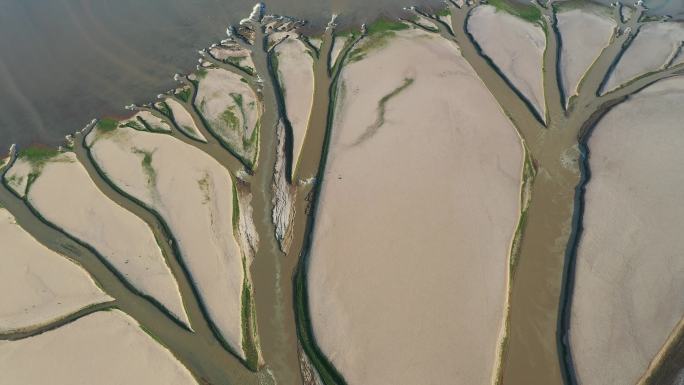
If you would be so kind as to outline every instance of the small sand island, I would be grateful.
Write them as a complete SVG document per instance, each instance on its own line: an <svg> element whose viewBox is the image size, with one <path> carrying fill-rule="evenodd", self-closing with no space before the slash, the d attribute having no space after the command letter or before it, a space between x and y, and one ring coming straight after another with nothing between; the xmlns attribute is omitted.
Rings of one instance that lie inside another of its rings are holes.
<svg viewBox="0 0 684 385"><path fill-rule="evenodd" d="M58 147L12 147L0 164L0 288L0 384L344 385L425 384L504 385L603 384L676 385L684 379L684 242L684 212L679 197L684 184L684 109L684 23L650 14L645 4L603 6L581 0L538 0L529 5L500 0L448 0L441 9L409 7L401 19L383 19L359 28L338 28L335 17L318 33L296 18L269 14L261 2L221 40L202 50L195 72L174 75L178 85L149 103L130 105L128 117L95 119Z"/></svg>

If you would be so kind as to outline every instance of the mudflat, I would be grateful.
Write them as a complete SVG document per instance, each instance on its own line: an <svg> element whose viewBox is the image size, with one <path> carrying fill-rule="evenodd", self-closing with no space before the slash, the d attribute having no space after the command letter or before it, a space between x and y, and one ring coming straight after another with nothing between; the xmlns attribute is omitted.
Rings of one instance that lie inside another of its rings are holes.
<svg viewBox="0 0 684 385"><path fill-rule="evenodd" d="M0 341L0 370L3 374L3 382L11 384L58 385L87 384L115 385L124 384L175 385L193 385L197 383L187 369L180 364L169 351L164 348L142 330L134 319L119 311L115 310L95 313L68 324L58 329L15 342Z"/></svg>
<svg viewBox="0 0 684 385"><path fill-rule="evenodd" d="M494 370L506 295L509 245L517 222L522 151L518 136L486 88L458 52L455 44L413 28L391 36L372 37L358 48L365 57L342 70L339 99L313 236L308 277L312 323L318 344L350 384L375 384L452 383L489 384ZM436 357L451 357L448 365Z"/></svg>
<svg viewBox="0 0 684 385"><path fill-rule="evenodd" d="M681 149L684 144L684 132L680 129L684 114L681 109L681 102L684 97L684 79L676 78L662 81L644 90L610 112L596 127L589 141L591 178L587 186L583 234L578 247L575 289L573 295L570 331L570 341L578 379L581 384L636 383L684 313L684 303L681 299L684 283L681 278L684 273L684 241L681 236L681 225L684 221L684 209L681 204L681 193L684 183L681 165L684 159Z"/></svg>

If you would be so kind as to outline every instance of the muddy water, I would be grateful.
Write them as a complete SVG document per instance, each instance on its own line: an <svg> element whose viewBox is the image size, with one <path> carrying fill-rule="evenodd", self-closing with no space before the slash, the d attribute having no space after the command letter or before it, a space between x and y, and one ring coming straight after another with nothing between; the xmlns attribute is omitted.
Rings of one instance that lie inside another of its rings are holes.
<svg viewBox="0 0 684 385"><path fill-rule="evenodd" d="M225 37L225 27L248 15L257 0L153 0L147 1L125 0L114 1L98 0L2 0L0 6L0 81L4 86L0 98L0 149L14 142L24 145L34 142L60 145L64 135L81 128L93 117L125 114L123 106L133 102L140 103L153 99L156 94L173 86L171 79L174 73L193 70L197 59L197 50ZM315 26L325 25L332 13L339 13L341 24L365 22L381 14L397 13L403 7L414 3L439 4L438 0L271 0L266 2L270 12L307 19Z"/></svg>
<svg viewBox="0 0 684 385"><path fill-rule="evenodd" d="M252 180L253 206L255 225L260 238L258 250L251 267L258 331L262 353L267 365L266 370L276 379L271 383L286 384L301 384L302 380L299 365L298 347L295 322L292 280L292 274L297 262L296 257L288 256L281 252L275 234L275 229L272 219L273 206L271 188L275 167L276 153L277 97L275 86L278 82L267 74L271 73L269 69L270 64L264 52L257 52L253 57L256 70L264 79L263 101L266 107L263 115L257 170Z"/></svg>
<svg viewBox="0 0 684 385"><path fill-rule="evenodd" d="M226 25L236 22L249 13L255 0L153 0L149 1L121 0L116 2L101 0L2 0L0 6L0 81L5 87L0 96L0 149L14 142L24 145L34 142L60 144L64 135L79 129L93 117L124 114L123 105L149 101L159 92L172 86L171 77L175 72L185 72L194 68L197 50L223 37ZM380 15L398 14L402 7L412 5L440 5L440 0L271 0L265 2L273 12L310 20L313 25L321 27L329 18L331 13L338 13L342 24L366 22ZM684 18L684 7L680 0L645 0L655 13L667 13ZM599 0L605 4L613 0Z"/></svg>
<svg viewBox="0 0 684 385"><path fill-rule="evenodd" d="M503 378L505 384L554 384L562 382L561 366L556 344L559 304L562 300L564 266L567 258L566 247L572 233L572 219L576 212L575 187L580 181L580 170L574 165L560 162L559 154L572 152L580 126L589 117L581 115L537 135L530 135L530 128L522 128L538 167L520 258L514 274L511 298L511 326L509 348L504 358ZM272 108L267 108L263 121L258 171L252 179L253 202L257 229L261 240L259 250L251 271L255 289L255 299L261 346L268 367L282 384L301 383L295 329L292 278L303 239L294 241L292 251L286 255L280 252L275 240L271 214L272 207L270 189L275 159L275 114ZM88 250L33 217L21 202L4 189L0 189L0 202L12 210L20 224L38 237L40 241L77 258L114 297L118 298L122 308L167 342L183 361L194 363L215 378L226 378L226 371L240 383L251 383L256 379L212 340L193 338L165 318L160 318L148 302L132 295L129 289ZM6 69L5 58L0 58L0 78L9 79L10 92L0 97L1 119L20 116L41 117L33 99L25 94L26 89L11 85L18 79ZM316 94L323 98L314 110L312 119L318 123L327 119L328 94L317 84ZM98 106L88 105L93 94L108 101L117 100L115 94L100 90L86 97L77 111L88 110L88 118L99 111ZM295 230L300 235L308 222L300 218L307 205L305 190L297 198L298 217ZM315 174L319 163L314 155L297 168L304 178ZM311 151L307 147L303 153L322 151L325 124L315 126L319 145ZM19 138L24 141L41 140L55 132L51 127L42 133L38 132ZM134 60L120 60L117 64L122 65L124 78L139 76L133 68L127 68ZM114 86L120 78L103 80L101 70L92 70L98 85ZM492 93L504 95L499 101L521 109L527 107L510 103L516 96L493 88ZM0 145L4 144L11 125L0 119ZM267 105L276 106L276 96L268 84L264 95ZM149 79L150 89L157 90L169 74ZM474 67L483 79L495 76L481 64ZM43 90L52 101L72 98L49 94L56 89ZM17 115L3 113L13 102L21 113ZM258 72L265 74L267 63L263 60L256 60ZM45 127L42 122L20 124L25 131L29 127ZM158 63L150 63L152 70L144 75L160 74ZM476 53L464 49L463 54L474 64ZM110 36L106 49L128 44L112 41ZM60 95L80 92L57 87ZM126 90L121 95L135 96L136 90ZM206 351L207 355L195 356L188 352ZM79 79L88 83L83 73L78 74ZM7 95L18 100L4 102ZM169 35L178 35L175 25ZM71 126L60 133L73 131L75 127ZM174 273L180 274L182 269L176 266ZM92 65L83 58L85 67ZM127 99L116 106L132 101ZM147 93L141 100L149 100ZM183 51L173 46L174 52Z"/></svg>

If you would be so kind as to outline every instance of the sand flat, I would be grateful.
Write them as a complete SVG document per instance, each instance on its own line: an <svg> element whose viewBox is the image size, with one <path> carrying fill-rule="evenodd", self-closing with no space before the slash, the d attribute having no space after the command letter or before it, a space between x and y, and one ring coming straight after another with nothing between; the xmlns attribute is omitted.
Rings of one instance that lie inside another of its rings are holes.
<svg viewBox="0 0 684 385"><path fill-rule="evenodd" d="M204 117L213 131L220 136L231 148L235 152L245 159L253 159L256 154L256 146L250 141L258 126L261 113L261 107L256 95L248 85L242 81L242 77L222 69L208 69L205 74L199 81L197 96L195 102L198 109Z"/></svg>
<svg viewBox="0 0 684 385"><path fill-rule="evenodd" d="M211 55L220 60L238 65L239 67L246 68L254 71L255 66L251 57L251 52L248 50L243 48L236 44L237 45L220 45L216 47L212 47L209 51Z"/></svg>
<svg viewBox="0 0 684 385"><path fill-rule="evenodd" d="M313 61L306 48L302 42L295 38L288 38L275 48L278 60L278 71L284 95L287 117L291 125L293 133L293 154L294 164L297 163L307 129L313 101L314 76L313 71Z"/></svg>
<svg viewBox="0 0 684 385"><path fill-rule="evenodd" d="M566 99L577 93L577 87L582 77L601 52L609 43L616 24L614 20L587 7L557 13L557 24L561 39L560 69L562 83Z"/></svg>
<svg viewBox="0 0 684 385"><path fill-rule="evenodd" d="M154 209L166 220L182 254L185 263L211 318L222 335L238 354L242 355L241 320L241 301L243 278L242 254L234 238L232 221L233 209L232 183L230 174L208 155L167 135L136 131L129 128L120 128L113 132L112 138L96 140L91 151L97 163L117 186ZM89 135L98 135L96 130Z"/></svg>
<svg viewBox="0 0 684 385"><path fill-rule="evenodd" d="M341 92L313 236L308 280L312 321L316 340L350 385L395 384L490 384L503 314L506 286L508 249L517 222L522 151L517 134L472 68L462 59L453 43L418 30L408 30L389 40L382 50L368 52L366 58L345 67L341 76ZM394 92L386 104L384 124L378 125L380 99ZM449 357L448 365L436 357Z"/></svg>
<svg viewBox="0 0 684 385"><path fill-rule="evenodd" d="M10 169L6 173L4 179L8 186L17 194L22 197L25 196L28 183L28 177L33 169L32 163L23 158L17 158Z"/></svg>
<svg viewBox="0 0 684 385"><path fill-rule="evenodd" d="M634 78L646 73L660 69L672 55L677 46L684 40L684 22L661 22L659 23L649 23L643 26L635 39L625 52L607 81L605 90L611 90Z"/></svg>
<svg viewBox="0 0 684 385"><path fill-rule="evenodd" d="M571 317L570 340L576 372L581 384L634 384L666 339L674 326L684 314L684 301L680 298L684 288L684 240L681 235L681 225L684 221L684 207L681 203L681 192L684 187L684 175L680 166L684 163L684 134L681 123L684 118L681 105L684 95L684 79L676 78L656 83L617 107L600 121L589 141L591 178L587 186L583 234L578 248L575 289Z"/></svg>
<svg viewBox="0 0 684 385"><path fill-rule="evenodd" d="M86 271L63 256L52 251L35 240L16 223L13 216L5 209L0 208L0 243L2 250L0 258L2 265L0 272L0 292L5 293L0 302L0 332L6 332L47 323L92 304L108 301L112 298L102 292L95 284Z"/></svg>
<svg viewBox="0 0 684 385"><path fill-rule="evenodd" d="M330 55L330 67L334 66L341 52L349 38L348 36L341 35L343 36L335 36L334 41L333 39L333 44Z"/></svg>
<svg viewBox="0 0 684 385"><path fill-rule="evenodd" d="M485 55L491 58L494 63L508 79L534 107L541 118L545 118L545 107L542 71L543 55L545 47L545 36L543 30L536 24L531 23L505 12L500 12L493 6L485 5L476 7L473 11L468 23L468 32L472 34Z"/></svg>
<svg viewBox="0 0 684 385"><path fill-rule="evenodd" d="M59 328L34 337L12 342L0 341L0 371L3 383L10 384L54 385L83 385L88 384L109 385L132 384L159 385L193 385L197 384L189 371L176 360L170 352L158 344L140 328L136 321L120 311L106 311L92 314Z"/></svg>
<svg viewBox="0 0 684 385"><path fill-rule="evenodd" d="M188 324L188 320L184 310L178 287L150 228L140 219L105 196L92 181L83 167L76 159L75 154L69 152L59 156L59 161L49 161L43 166L42 171L32 184L28 193L28 201L46 219L82 241L92 246L108 260L135 288L157 300L179 320Z"/></svg>
<svg viewBox="0 0 684 385"><path fill-rule="evenodd" d="M173 115L173 119L181 130L191 137L206 142L206 139L201 133L195 124L193 119L189 112L185 108L185 107L175 100L167 97L164 101L169 107Z"/></svg>
<svg viewBox="0 0 684 385"><path fill-rule="evenodd" d="M157 131L171 131L171 129L167 123L160 118L154 115L148 111L140 111L135 115L144 121L152 130Z"/></svg>

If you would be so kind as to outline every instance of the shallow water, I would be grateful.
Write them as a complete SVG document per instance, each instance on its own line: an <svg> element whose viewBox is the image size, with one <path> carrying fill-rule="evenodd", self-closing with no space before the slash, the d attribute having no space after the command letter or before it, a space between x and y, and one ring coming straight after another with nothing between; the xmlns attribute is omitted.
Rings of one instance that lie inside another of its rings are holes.
<svg viewBox="0 0 684 385"><path fill-rule="evenodd" d="M1 0L0 5L0 76L0 83L4 85L0 98L0 151L15 142L21 145L33 143L60 144L64 135L80 128L95 116L124 114L123 105L151 100L158 93L172 86L171 75L192 69L197 58L196 50L224 37L225 27L247 15L256 0L151 0L147 1L121 0L115 2L103 0ZM310 20L313 26L325 24L332 13L339 13L341 24L366 22L380 15L398 14L403 6L415 4L438 5L440 0L267 0L270 12L289 15ZM645 0L653 10L684 16L684 2L680 0Z"/></svg>
<svg viewBox="0 0 684 385"><path fill-rule="evenodd" d="M197 50L225 37L225 27L248 15L256 0L151 0L147 1L125 0L112 1L100 0L1 0L0 5L0 75L0 83L4 85L0 98L0 146L2 150L14 142L24 145L34 142L60 144L64 135L82 127L95 116L125 114L122 106L130 103L150 101L158 93L171 87L173 73L191 70L197 59ZM324 25L332 13L341 13L340 23L362 22L386 12L397 12L412 0L382 0L378 1L354 0L273 0L266 2L270 12L289 15L310 20L313 25ZM438 4L439 0L418 0L424 3Z"/></svg>

